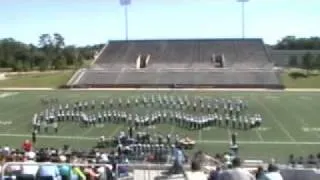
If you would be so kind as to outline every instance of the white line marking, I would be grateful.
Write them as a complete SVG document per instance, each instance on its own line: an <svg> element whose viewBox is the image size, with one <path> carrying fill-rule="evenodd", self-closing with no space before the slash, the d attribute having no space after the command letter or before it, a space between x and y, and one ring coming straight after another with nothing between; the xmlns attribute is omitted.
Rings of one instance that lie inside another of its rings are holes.
<svg viewBox="0 0 320 180"><path fill-rule="evenodd" d="M294 112L296 111L289 111L289 109L285 106L282 107L285 109L285 110L294 114L294 116L291 116L294 118L299 121L300 121L300 122L303 126L310 127L310 126L303 117L299 115L299 113ZM304 106L302 106L297 103L296 100L293 100L296 105L300 105L299 106L300 108L304 108L309 111L309 109ZM315 137L320 138L320 136L318 132L317 131L313 131L313 133L317 136Z"/></svg>
<svg viewBox="0 0 320 180"><path fill-rule="evenodd" d="M79 83L83 77L85 73L85 70L84 69L80 69L78 74L77 75L75 80L73 81L72 85L74 85L79 84Z"/></svg>
<svg viewBox="0 0 320 180"><path fill-rule="evenodd" d="M288 131L282 124L281 122L277 120L277 119L271 110L263 103L259 102L259 100L255 98L252 98L265 109L272 118L272 119L281 129L292 142L296 142L296 141L293 137Z"/></svg>
<svg viewBox="0 0 320 180"><path fill-rule="evenodd" d="M109 139L116 135L116 133L118 133L120 129L121 129L125 126L123 125L119 126L117 126L117 128L108 136L108 140Z"/></svg>
<svg viewBox="0 0 320 180"><path fill-rule="evenodd" d="M12 96L19 94L18 92L3 92L5 93L0 93L0 98L4 98Z"/></svg>
<svg viewBox="0 0 320 180"><path fill-rule="evenodd" d="M260 140L260 141L264 141L264 140L260 132L256 129L253 131L255 131L257 135Z"/></svg>
<svg viewBox="0 0 320 180"><path fill-rule="evenodd" d="M202 141L202 130L200 128L198 135L198 140L201 141Z"/></svg>
<svg viewBox="0 0 320 180"><path fill-rule="evenodd" d="M320 145L320 143L319 141L311 142L313 141L307 142L299 142L281 141L238 141L240 145L243 144L255 144L278 145ZM46 135L39 135L36 137L46 139L56 139L75 140L89 140L87 141L98 140L99 138L100 137L95 137L75 136L64 136ZM230 143L229 140L200 140L202 141L197 141L197 143L210 144L226 144ZM31 134L0 134L0 137L25 137L31 137Z"/></svg>
<svg viewBox="0 0 320 180"><path fill-rule="evenodd" d="M320 145L320 142L300 142L280 141L238 141L239 145L244 144L255 144L260 145L258 144L275 145ZM226 144L230 142L226 140L203 140L196 143L213 144Z"/></svg>

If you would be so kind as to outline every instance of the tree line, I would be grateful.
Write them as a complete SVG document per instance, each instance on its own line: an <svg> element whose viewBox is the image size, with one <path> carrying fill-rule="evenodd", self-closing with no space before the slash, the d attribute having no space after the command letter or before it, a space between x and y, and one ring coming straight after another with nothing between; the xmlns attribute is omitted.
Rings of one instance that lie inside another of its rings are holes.
<svg viewBox="0 0 320 180"><path fill-rule="evenodd" d="M14 71L23 71L38 70L42 71L49 70L60 70L74 68L78 68L82 66L86 60L92 60L97 52L105 45L103 44L95 44L97 45L79 47L71 45L66 45L64 38L61 34L57 33L51 34L42 34L39 38L39 42L37 45L33 44L27 44L18 41L12 38L0 39L0 68L7 68ZM294 36L287 36L282 39L276 44L272 46L273 49L282 50L320 50L320 37L302 38L297 38ZM301 64L299 64L297 55L289 57L289 66L303 66L306 70L320 69L320 55L315 55L308 52L302 56Z"/></svg>
<svg viewBox="0 0 320 180"><path fill-rule="evenodd" d="M279 50L320 50L320 37L301 38L298 38L294 36L287 36L283 38L274 45L273 48Z"/></svg>
<svg viewBox="0 0 320 180"><path fill-rule="evenodd" d="M298 38L294 36L287 36L280 40L277 44L273 46L274 49L281 50L319 50L320 52L320 38L318 37L302 38ZM302 67L307 70L308 70L308 72L311 70L320 69L320 54L313 54L310 52L305 52L305 53L301 55L301 63L299 63L299 57L296 55L291 55L289 58L289 65L292 67Z"/></svg>
<svg viewBox="0 0 320 180"><path fill-rule="evenodd" d="M315 55L309 52L306 52L306 53L302 55L301 60L301 65L298 61L298 56L294 55L291 55L289 58L289 65L292 67L301 67L309 71L312 70L320 70L320 54Z"/></svg>
<svg viewBox="0 0 320 180"><path fill-rule="evenodd" d="M92 60L97 52L104 46L104 44L100 44L89 46L78 47L73 45L66 45L64 38L61 34L57 33L51 34L42 34L39 38L39 44L27 44L18 41L12 38L6 38L0 40L0 68L4 68L9 69L13 71L25 71L38 70L42 71L51 70L60 70L74 68L78 68L82 66L86 60Z"/></svg>

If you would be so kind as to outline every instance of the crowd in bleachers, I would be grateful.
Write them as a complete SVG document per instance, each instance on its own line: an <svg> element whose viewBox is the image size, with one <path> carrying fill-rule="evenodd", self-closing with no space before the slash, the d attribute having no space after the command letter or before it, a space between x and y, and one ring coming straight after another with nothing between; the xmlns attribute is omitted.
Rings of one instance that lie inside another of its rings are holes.
<svg viewBox="0 0 320 180"><path fill-rule="evenodd" d="M5 174L0 178L9 180L18 179L28 180L35 179L61 179L83 180L87 179L98 180L112 180L116 178L133 177L130 167L132 162L123 151L111 150L99 150L94 148L87 150L75 150L66 146L62 148L42 148L36 149L30 141L25 141L20 148L16 149L5 146L1 148L0 153L1 164L0 165L0 172ZM206 164L208 160L206 155L200 151L196 152L193 156L189 157L185 156L183 149L178 146L171 151L172 166L163 171L161 177L180 179L176 177L192 180L194 179L205 180L283 180L282 174L274 161L267 166L259 166L256 168L246 168L242 166L240 158L231 153L217 154L213 158L215 163L213 168L207 169ZM289 156L289 165L296 168L302 167L307 164L318 164L320 161L319 155L311 157L311 155L305 160L297 159L292 155ZM11 162L18 162L21 164L13 164L9 165L4 168L3 164ZM148 159L145 159L138 162L148 163ZM52 163L62 163L57 166ZM35 163L44 163L40 165ZM188 170L184 169L189 166Z"/></svg>
<svg viewBox="0 0 320 180"><path fill-rule="evenodd" d="M37 178L38 179L60 179L65 180L70 179L74 180L95 179L112 179L117 176L127 176L128 172L127 167L123 166L118 167L116 172L116 164L120 163L123 164L129 163L127 158L112 151L108 153L92 149L89 151L74 151L68 148L63 148L59 149L55 148L42 148L37 150L33 147L29 149L13 149L7 146L2 148L1 153L1 165L7 162L15 162L26 163L24 164L16 164L7 166L6 168L0 170L6 175L1 179L24 179L29 180ZM78 164L82 164L85 166L75 165L69 165L65 163ZM60 166L53 165L50 163L62 163ZM46 163L42 165L36 165L36 162ZM98 164L97 166L89 165L93 163Z"/></svg>
<svg viewBox="0 0 320 180"><path fill-rule="evenodd" d="M110 151L110 152L93 149L86 151L75 151L66 146L60 149L54 148L46 148L36 149L27 140L23 145L21 149L13 149L7 146L1 149L1 166L9 162L20 162L20 164L12 164L2 168L0 171L4 173L3 179L11 180L12 179L21 179L25 180L38 179L42 179L83 180L87 179L112 180L116 178L130 176L130 160L123 154L116 151ZM258 171L253 170L250 172L244 169L240 168L240 159L237 157L232 157L232 154L225 153L224 156L218 155L216 158L216 168L205 174L203 170L205 159L204 153L200 152L196 152L189 160L185 158L183 150L178 145L172 152L173 166L162 173L165 177L170 177L174 175L182 174L185 179L194 179L191 177L199 177L199 174L202 175L202 180L204 176L209 180L255 180L276 180L269 177L279 176L277 166L270 166L267 172L262 171L262 167L258 167ZM183 167L186 163L190 165L191 171L186 172ZM52 163L61 163L56 165ZM267 177L271 178L262 179ZM36 163L42 163L41 165ZM26 146L28 144L31 146Z"/></svg>

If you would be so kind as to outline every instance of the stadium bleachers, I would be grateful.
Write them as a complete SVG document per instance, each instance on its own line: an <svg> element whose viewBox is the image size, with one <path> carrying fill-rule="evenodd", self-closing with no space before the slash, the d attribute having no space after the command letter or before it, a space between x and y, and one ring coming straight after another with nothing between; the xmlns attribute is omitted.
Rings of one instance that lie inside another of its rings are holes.
<svg viewBox="0 0 320 180"><path fill-rule="evenodd" d="M144 40L122 41L110 41L97 58L94 67L88 69L77 79L69 84L75 87L84 85L97 86L101 87L104 85L110 86L115 85L139 85L166 86L179 85L185 87L189 86L196 87L199 85L210 87L238 87L245 86L266 88L267 86L278 87L282 87L278 76L272 69L273 66L271 62L261 39L200 39L198 40ZM136 60L141 55L150 55L150 59L146 68L140 69L136 69ZM224 56L224 68L217 68L212 57L213 54Z"/></svg>
<svg viewBox="0 0 320 180"><path fill-rule="evenodd" d="M242 68L249 67L258 67L262 68L271 63L268 60L265 48L262 42L256 41L243 41L239 40L241 41L235 41L235 46L236 50L237 60L234 65L234 66L239 67L244 67Z"/></svg>
<svg viewBox="0 0 320 180"><path fill-rule="evenodd" d="M196 84L209 86L212 85L227 85L231 84L236 86L245 84L246 85L254 85L258 84L269 85L274 85L279 84L278 78L274 72L270 71L220 71L216 72L204 71L187 72L181 71L165 71L153 72L144 71L118 72L96 71L87 71L83 77L79 80L79 84L95 85L102 84L106 84L110 85L115 84L120 85L141 84L145 85L149 84L154 85L170 85L174 84L179 85L192 85Z"/></svg>
<svg viewBox="0 0 320 180"><path fill-rule="evenodd" d="M212 40L146 40L124 41L110 41L105 49L97 59L96 64L103 64L108 65L126 63L134 63L137 57L141 54L151 54L151 64L162 64L171 63L180 65L184 64L190 67L191 64L196 66L199 64L204 64L212 67L211 58L213 54L224 54L226 62L225 63L226 67L235 66L257 68L261 68L270 63L265 50L262 40L258 39L214 39Z"/></svg>

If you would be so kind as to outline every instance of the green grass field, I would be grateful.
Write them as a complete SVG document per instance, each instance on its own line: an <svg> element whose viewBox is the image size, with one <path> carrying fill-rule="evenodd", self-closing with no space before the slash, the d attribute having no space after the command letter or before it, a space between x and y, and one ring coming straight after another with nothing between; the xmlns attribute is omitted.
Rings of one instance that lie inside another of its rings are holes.
<svg viewBox="0 0 320 180"><path fill-rule="evenodd" d="M281 160L287 160L288 154L293 153L297 155L306 155L320 152L320 122L319 118L320 100L320 94L307 92L158 92L161 93L168 93L180 96L187 94L191 95L216 97L235 98L241 98L249 101L249 111L260 113L264 119L262 128L245 132L238 132L241 156L251 159L267 159L275 157ZM33 114L44 109L39 100L44 97L54 97L58 98L60 102L69 102L79 100L96 100L107 99L108 97L129 96L141 94L141 92L135 91L130 92L126 91L119 92L109 91L19 91L15 92L0 92L0 145L8 144L14 146L19 146L24 139L30 138L31 122ZM98 137L102 135L109 137L116 135L119 131L128 129L123 125L106 124L104 127L81 128L76 124L69 123L61 125L62 127L57 135L53 133L39 136L39 146L47 146L58 147L64 144L70 144L74 147L91 147L95 145ZM229 133L231 132L226 129L212 128L208 130L194 131L190 131L173 126L167 125L158 125L150 131L165 133L177 133L182 136L187 135L197 141L196 149L201 149L210 154L214 154L218 152L224 152L228 149L229 143Z"/></svg>
<svg viewBox="0 0 320 180"><path fill-rule="evenodd" d="M0 81L0 87L7 87L5 88L12 87L18 87L25 88L29 87L38 88L57 88L62 85L65 85L69 79L70 79L73 74L73 71L60 71L58 72L42 72L31 74L11 75L7 78L9 79L1 80Z"/></svg>
<svg viewBox="0 0 320 180"><path fill-rule="evenodd" d="M302 77L294 78L290 76L290 72L298 72L302 74L307 74L305 70L301 69L288 69L290 70L286 70L281 76L282 81L286 88L320 88L320 75L319 71L313 70L315 71L310 72L310 75L305 77Z"/></svg>

